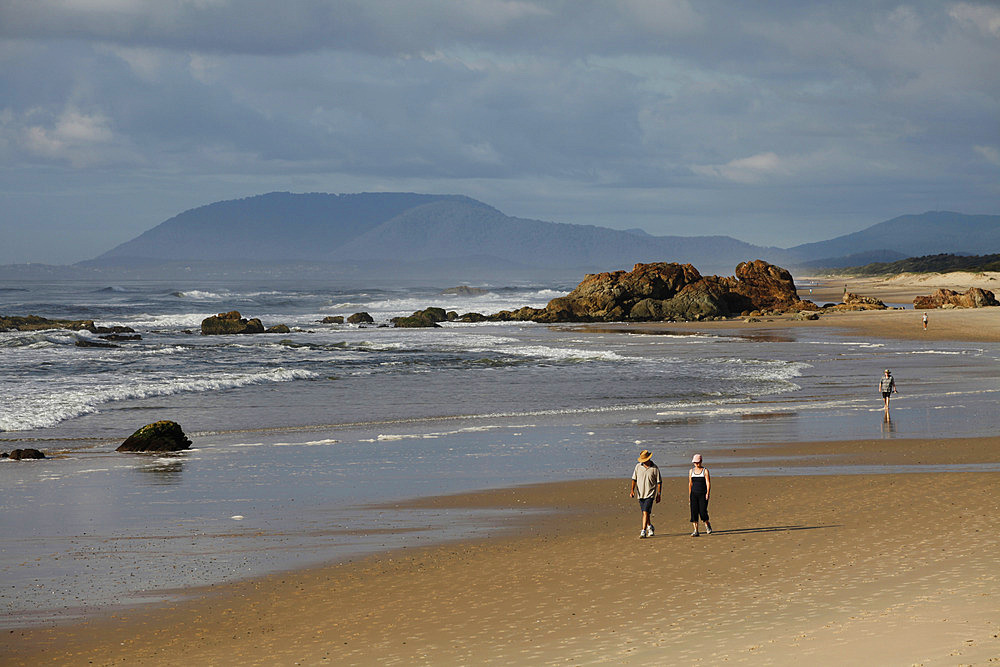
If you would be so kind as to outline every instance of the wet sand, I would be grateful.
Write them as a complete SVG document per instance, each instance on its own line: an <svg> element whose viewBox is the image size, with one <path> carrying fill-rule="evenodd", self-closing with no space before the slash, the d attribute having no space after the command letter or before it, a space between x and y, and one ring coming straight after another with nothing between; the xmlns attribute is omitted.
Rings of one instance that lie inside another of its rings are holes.
<svg viewBox="0 0 1000 667"><path fill-rule="evenodd" d="M692 539L686 513L686 478L667 479L663 502L653 509L657 536L638 539L639 513L623 479L567 482L419 500L408 506L440 508L507 508L514 513L510 525L488 538L394 553L207 589L192 601L122 612L71 625L4 632L0 660L5 665L70 664L403 664L832 664L996 664L1000 646L1000 473L970 471L962 474L878 474L833 476L731 477L717 467L710 508L716 533ZM1000 437L958 441L902 440L761 445L756 455L811 455L821 461L876 465L884 461L970 463L1000 461Z"/></svg>

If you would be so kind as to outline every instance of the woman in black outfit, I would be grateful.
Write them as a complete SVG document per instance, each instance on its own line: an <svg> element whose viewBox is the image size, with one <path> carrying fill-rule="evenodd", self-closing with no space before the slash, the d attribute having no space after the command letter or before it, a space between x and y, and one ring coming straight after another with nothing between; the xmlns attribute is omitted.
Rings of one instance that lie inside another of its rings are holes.
<svg viewBox="0 0 1000 667"><path fill-rule="evenodd" d="M689 472L689 489L691 516L691 520L693 527L692 537L699 537L699 517L705 522L707 534L711 534L712 530L707 509L710 492L710 477L708 469L702 466L702 458L701 454L695 454L692 460L694 466Z"/></svg>

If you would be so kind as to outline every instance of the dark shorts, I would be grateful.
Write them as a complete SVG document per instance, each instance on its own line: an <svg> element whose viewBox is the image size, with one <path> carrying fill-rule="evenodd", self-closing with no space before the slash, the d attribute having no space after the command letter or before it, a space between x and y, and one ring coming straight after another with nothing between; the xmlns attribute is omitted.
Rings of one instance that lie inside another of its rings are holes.
<svg viewBox="0 0 1000 667"><path fill-rule="evenodd" d="M891 394L891 392L882 392L882 396L884 399L889 397Z"/></svg>
<svg viewBox="0 0 1000 667"><path fill-rule="evenodd" d="M655 495L647 498L641 498L638 500L640 508L642 512L651 512L655 499Z"/></svg>

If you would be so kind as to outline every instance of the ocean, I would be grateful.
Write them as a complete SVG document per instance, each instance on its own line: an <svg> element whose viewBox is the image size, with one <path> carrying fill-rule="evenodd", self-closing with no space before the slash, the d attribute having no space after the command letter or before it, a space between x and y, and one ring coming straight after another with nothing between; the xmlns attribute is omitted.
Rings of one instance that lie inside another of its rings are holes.
<svg viewBox="0 0 1000 667"><path fill-rule="evenodd" d="M0 284L0 314L76 319L133 327L143 339L108 348L77 347L77 341L99 341L87 331L0 332L0 451L33 446L49 454L47 461L0 461L0 628L70 618L96 608L174 597L186 588L457 537L492 534L509 518L495 513L386 510L391 503L413 497L547 481L629 475L639 449L651 449L659 466L681 484L692 452L726 447L729 474L782 474L782 461L746 457L740 449L751 443L837 439L982 436L996 433L1000 346L990 343L874 341L821 325L773 331L740 328L699 333L667 324L625 326L515 323L447 324L438 329L397 329L377 325L432 305L461 313L543 306L573 285L492 285L484 295L442 295L448 285L390 288L324 283L193 281L169 282L29 282ZM172 455L119 454L113 450L133 431L160 418L179 422L193 442L192 450ZM201 319L229 310L291 328L291 334L200 336ZM885 367L892 368L899 388L889 425L883 421L877 382ZM376 325L321 324L323 317L370 312Z"/></svg>

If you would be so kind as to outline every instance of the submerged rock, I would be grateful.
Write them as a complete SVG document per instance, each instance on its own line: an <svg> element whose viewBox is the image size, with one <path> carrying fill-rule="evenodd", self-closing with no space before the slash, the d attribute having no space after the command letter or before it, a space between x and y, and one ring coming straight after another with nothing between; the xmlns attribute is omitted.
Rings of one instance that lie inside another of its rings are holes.
<svg viewBox="0 0 1000 667"><path fill-rule="evenodd" d="M142 427L126 439L115 451L122 452L160 452L179 451L189 449L192 443L184 434L179 424L173 421L163 420Z"/></svg>
<svg viewBox="0 0 1000 667"><path fill-rule="evenodd" d="M489 290L483 288L479 288L462 285L456 287L448 288L439 293L443 295L474 296L479 296L489 294Z"/></svg>

